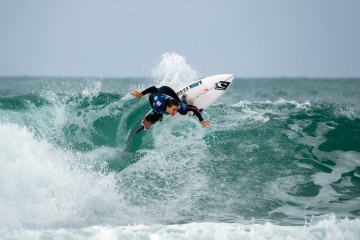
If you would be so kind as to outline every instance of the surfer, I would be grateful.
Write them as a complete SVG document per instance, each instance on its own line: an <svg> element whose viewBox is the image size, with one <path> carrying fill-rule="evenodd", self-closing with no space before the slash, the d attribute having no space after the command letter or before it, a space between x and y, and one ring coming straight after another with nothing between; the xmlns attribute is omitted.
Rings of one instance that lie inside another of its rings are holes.
<svg viewBox="0 0 360 240"><path fill-rule="evenodd" d="M199 110L195 106L188 104L186 98L186 93L182 97L181 101L174 90L167 86L160 87L159 89L153 86L141 92L134 89L130 92L132 96L138 99L147 94L150 94L149 99L150 104L153 110L149 114L148 113L140 124L146 129L150 129L151 125L157 122L162 120L163 114L167 114L173 116L178 112L183 115L187 115L188 111L193 111L195 115L199 118L200 123L204 126L208 126L211 124L207 121L203 120Z"/></svg>
<svg viewBox="0 0 360 240"><path fill-rule="evenodd" d="M154 86L151 87L141 92L134 90L131 91L131 95L138 99L147 94L150 94L149 99L150 104L153 110L148 114L146 115L141 124L145 129L150 129L151 125L157 122L162 120L163 114L174 116L177 112L179 107L180 100L176 93L170 87L164 86L159 88L159 89Z"/></svg>

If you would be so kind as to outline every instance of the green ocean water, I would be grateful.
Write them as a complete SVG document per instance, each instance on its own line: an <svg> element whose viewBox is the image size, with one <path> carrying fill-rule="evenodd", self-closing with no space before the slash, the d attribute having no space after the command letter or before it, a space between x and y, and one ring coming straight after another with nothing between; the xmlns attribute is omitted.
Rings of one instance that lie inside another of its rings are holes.
<svg viewBox="0 0 360 240"><path fill-rule="evenodd" d="M312 218L332 214L340 219L345 218L354 219L360 217L360 79L265 78L261 79L236 78L226 94L215 104L203 112L204 119L211 122L211 127L202 127L196 118L184 116L167 117L148 131L144 131L131 140L132 135L143 117L150 109L147 98L134 99L128 94L132 88L142 89L154 85L180 86L195 80L184 78L166 82L150 78L117 79L38 77L1 77L0 82L0 203L1 227L28 229L49 228L82 228L95 225L162 224L187 224L196 222L239 223L245 224L270 222L277 225L295 226L302 225Z"/></svg>

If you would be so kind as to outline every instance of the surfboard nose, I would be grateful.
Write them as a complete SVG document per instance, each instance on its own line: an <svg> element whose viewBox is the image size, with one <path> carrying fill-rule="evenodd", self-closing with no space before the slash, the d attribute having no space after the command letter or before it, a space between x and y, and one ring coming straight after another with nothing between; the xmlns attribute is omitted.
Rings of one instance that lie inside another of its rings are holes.
<svg viewBox="0 0 360 240"><path fill-rule="evenodd" d="M220 77L226 80L223 81L226 81L231 82L234 78L235 77L234 74L222 74L218 76L222 76Z"/></svg>
<svg viewBox="0 0 360 240"><path fill-rule="evenodd" d="M235 75L233 74L227 74L229 75L229 79L231 79L231 82L235 77Z"/></svg>

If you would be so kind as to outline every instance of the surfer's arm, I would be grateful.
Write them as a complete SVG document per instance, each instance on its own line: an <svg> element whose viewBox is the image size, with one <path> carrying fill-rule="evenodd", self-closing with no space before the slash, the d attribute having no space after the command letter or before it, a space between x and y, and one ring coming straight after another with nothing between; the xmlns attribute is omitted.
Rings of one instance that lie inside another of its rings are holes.
<svg viewBox="0 0 360 240"><path fill-rule="evenodd" d="M144 90L145 91L140 92L134 89L131 91L131 95L136 98L140 98L144 95L151 93L157 93L158 91L158 89L154 86L153 86L149 88Z"/></svg>
<svg viewBox="0 0 360 240"><path fill-rule="evenodd" d="M188 108L188 110L193 112L198 118L202 126L210 126L210 122L207 121L203 119L201 114L197 107L192 105L189 105Z"/></svg>
<svg viewBox="0 0 360 240"><path fill-rule="evenodd" d="M186 96L188 95L184 94L183 94L181 98L181 102L183 103L187 103L187 97Z"/></svg>
<svg viewBox="0 0 360 240"><path fill-rule="evenodd" d="M158 90L155 86L151 86L153 87L148 88L141 92L142 95L145 95L151 93L157 93L158 91Z"/></svg>
<svg viewBox="0 0 360 240"><path fill-rule="evenodd" d="M198 118L200 122L204 120L202 117L201 113L200 112L197 107L192 105L188 105L188 111L192 111Z"/></svg>

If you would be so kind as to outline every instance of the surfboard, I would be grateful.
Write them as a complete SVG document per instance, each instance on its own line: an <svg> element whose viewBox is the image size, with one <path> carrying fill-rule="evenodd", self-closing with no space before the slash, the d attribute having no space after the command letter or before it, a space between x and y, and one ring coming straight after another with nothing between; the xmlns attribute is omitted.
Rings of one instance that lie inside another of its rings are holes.
<svg viewBox="0 0 360 240"><path fill-rule="evenodd" d="M196 106L199 110L207 108L211 105L219 98L224 94L234 79L234 75L230 74L223 74L219 75L216 75L204 78L196 81L192 83L181 88L176 92L179 97L185 93L187 94L187 97L192 104L192 105Z"/></svg>
<svg viewBox="0 0 360 240"><path fill-rule="evenodd" d="M195 106L201 111L210 106L211 105L224 94L234 79L234 74L219 74L221 75L216 75L208 77L203 78L195 81L183 87L176 91L176 93L180 99L182 95L186 94L189 103ZM140 129L135 132L134 136L144 129L143 125ZM151 110L145 115L147 115L153 110Z"/></svg>

